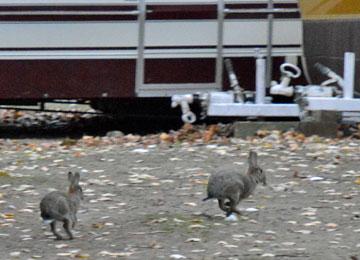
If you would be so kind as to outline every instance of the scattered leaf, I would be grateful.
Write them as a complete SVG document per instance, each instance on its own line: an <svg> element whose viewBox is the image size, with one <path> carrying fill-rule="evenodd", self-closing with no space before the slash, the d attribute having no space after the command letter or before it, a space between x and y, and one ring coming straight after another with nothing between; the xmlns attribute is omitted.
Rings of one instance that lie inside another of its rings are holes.
<svg viewBox="0 0 360 260"><path fill-rule="evenodd" d="M3 216L2 217L5 219L14 219L15 215L14 213L5 213L1 215Z"/></svg>
<svg viewBox="0 0 360 260"><path fill-rule="evenodd" d="M67 147L76 145L77 144L77 140L69 138L65 138L61 143L60 145L63 146Z"/></svg>
<svg viewBox="0 0 360 260"><path fill-rule="evenodd" d="M360 185L360 177L358 178L354 181L355 184Z"/></svg>
<svg viewBox="0 0 360 260"><path fill-rule="evenodd" d="M159 219L155 219L149 222L146 223L148 224L154 224L167 222L169 220L166 218L161 218Z"/></svg>
<svg viewBox="0 0 360 260"><path fill-rule="evenodd" d="M10 177L9 173L5 171L0 171L0 177Z"/></svg>
<svg viewBox="0 0 360 260"><path fill-rule="evenodd" d="M101 251L99 254L99 255L104 256L119 257L128 257L134 254L135 253L129 252L115 252Z"/></svg>
<svg viewBox="0 0 360 260"><path fill-rule="evenodd" d="M174 254L170 255L170 258L173 259L184 259L188 258L184 256L179 254Z"/></svg>
<svg viewBox="0 0 360 260"><path fill-rule="evenodd" d="M197 206L197 204L193 202L185 202L184 205L195 207Z"/></svg>
<svg viewBox="0 0 360 260"><path fill-rule="evenodd" d="M335 229L339 226L335 223L329 223L325 225L327 228Z"/></svg>
<svg viewBox="0 0 360 260"><path fill-rule="evenodd" d="M185 243L196 242L201 242L201 239L199 238L190 238L186 240Z"/></svg>
<svg viewBox="0 0 360 260"><path fill-rule="evenodd" d="M161 133L159 137L162 142L165 142L170 143L174 142L174 137L166 133Z"/></svg>
<svg viewBox="0 0 360 260"><path fill-rule="evenodd" d="M92 226L93 228L100 229L104 227L106 225L103 223L93 223Z"/></svg>
<svg viewBox="0 0 360 260"><path fill-rule="evenodd" d="M211 125L207 131L206 130L203 136L203 140L206 144L207 143L212 140L214 136L218 131L219 130L217 125Z"/></svg>
<svg viewBox="0 0 360 260"><path fill-rule="evenodd" d="M195 225L190 225L189 228L192 229L199 229L206 228L206 226L198 224L193 224Z"/></svg>
<svg viewBox="0 0 360 260"><path fill-rule="evenodd" d="M80 259L87 259L91 256L88 254L75 254L74 257Z"/></svg>
<svg viewBox="0 0 360 260"><path fill-rule="evenodd" d="M20 257L21 253L22 252L11 252L10 255L12 257Z"/></svg>

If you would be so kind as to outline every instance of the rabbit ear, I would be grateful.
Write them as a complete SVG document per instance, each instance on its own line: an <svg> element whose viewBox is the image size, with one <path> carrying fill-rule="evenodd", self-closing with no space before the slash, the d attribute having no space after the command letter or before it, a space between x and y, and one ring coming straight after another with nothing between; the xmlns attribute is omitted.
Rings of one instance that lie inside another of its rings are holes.
<svg viewBox="0 0 360 260"><path fill-rule="evenodd" d="M248 161L249 163L249 167L253 168L257 167L257 153L253 151L250 151L249 153L249 157Z"/></svg>
<svg viewBox="0 0 360 260"><path fill-rule="evenodd" d="M73 176L72 172L68 172L68 181L71 182L72 182L73 178Z"/></svg>
<svg viewBox="0 0 360 260"><path fill-rule="evenodd" d="M80 174L77 172L76 172L72 180L72 184L74 185L78 185L79 183L80 178Z"/></svg>

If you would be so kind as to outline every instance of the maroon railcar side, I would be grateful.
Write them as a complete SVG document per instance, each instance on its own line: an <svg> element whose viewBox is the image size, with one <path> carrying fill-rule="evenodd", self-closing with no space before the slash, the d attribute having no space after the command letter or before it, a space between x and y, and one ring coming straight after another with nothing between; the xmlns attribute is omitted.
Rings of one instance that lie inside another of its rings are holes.
<svg viewBox="0 0 360 260"><path fill-rule="evenodd" d="M128 40L127 36L136 28L137 18L133 15L119 15L114 12L131 11L137 12L137 4L75 4L65 4L57 5L50 1L46 4L29 4L1 4L0 9L0 28L4 30L5 43L0 44L0 103L5 104L13 103L17 104L62 99L90 100L94 105L105 105L107 101L141 98L135 87L137 48L136 41ZM204 4L158 3L150 3L146 6L148 13L145 21L149 24L148 37L158 38L145 40L150 58L145 60L144 83L214 83L215 71L215 47L214 37L206 39L214 29L202 24L216 24L217 14L217 5L215 1ZM254 39L225 40L224 49L232 49L233 57L230 52L226 55L232 59L236 73L239 77L242 86L246 89L253 88L255 77L255 60L251 51L256 48L267 48L254 31ZM274 68L283 62L285 55L296 56L300 51L300 40L281 40L274 42L274 48L291 50L274 56ZM256 25L267 19L265 14L230 14L225 19L230 23L246 24L248 30L254 29L249 21ZM194 40L181 39L178 45L166 37L172 37L178 33L174 29L179 30L178 34L183 35L190 24L204 28L204 32L198 31ZM239 1L229 3L225 6L240 9L267 7L265 3ZM287 21L298 20L298 14L279 14L277 18ZM277 4L278 7L297 7L293 0L288 3ZM155 98L169 97L165 89L163 94L144 95ZM113 25L126 32L123 37L111 29ZM228 89L228 80L224 77L221 89ZM150 36L152 28L157 31L157 36ZM202 32L205 38L197 45L196 38L201 39ZM278 71L274 70L274 78L280 77ZM162 45L161 30L163 30L164 44ZM94 33L91 34L91 25L94 25ZM112 34L116 35L109 37L108 43L106 37ZM225 31L229 35L235 32ZM135 39L137 33L133 32ZM58 45L55 39L59 39ZM107 31L103 33L102 28Z"/></svg>

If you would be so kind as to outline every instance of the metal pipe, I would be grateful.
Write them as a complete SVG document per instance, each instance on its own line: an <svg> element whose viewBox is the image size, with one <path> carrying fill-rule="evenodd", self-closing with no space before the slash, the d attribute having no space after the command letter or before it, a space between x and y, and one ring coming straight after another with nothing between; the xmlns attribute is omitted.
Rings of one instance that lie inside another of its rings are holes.
<svg viewBox="0 0 360 260"><path fill-rule="evenodd" d="M266 75L266 62L264 58L260 56L258 56L258 58L256 60L256 94L255 103L258 104L263 104L265 103L266 85L266 79L265 81Z"/></svg>
<svg viewBox="0 0 360 260"><path fill-rule="evenodd" d="M137 2L128 1L110 0L58 0L54 1L34 0L1 0L0 5L1 6L17 6L15 7L24 6L87 6L91 5L102 6L135 6L136 8Z"/></svg>
<svg viewBox="0 0 360 260"><path fill-rule="evenodd" d="M316 63L314 66L319 72L325 76L329 77L329 79L325 81L320 84L322 86L326 86L335 83L337 83L342 90L344 87L344 79L329 68L325 66L320 63Z"/></svg>
<svg viewBox="0 0 360 260"><path fill-rule="evenodd" d="M346 52L344 56L344 78L343 97L346 99L352 99L354 96L354 91L355 71L355 54L350 52Z"/></svg>
<svg viewBox="0 0 360 260"><path fill-rule="evenodd" d="M136 70L135 87L135 91L137 94L140 90L144 82L144 63L145 63L144 59L145 43L145 31L146 9L146 4L145 0L139 0L138 7L139 14L138 15L138 44L137 51Z"/></svg>
<svg viewBox="0 0 360 260"><path fill-rule="evenodd" d="M227 14L267 14L286 13L298 13L301 11L297 8L265 8L261 9L225 9L224 13L225 12Z"/></svg>
<svg viewBox="0 0 360 260"><path fill-rule="evenodd" d="M245 99L243 93L243 89L241 88L236 75L235 73L230 59L225 59L224 61L226 70L227 70L229 82L230 82L230 87L233 89L234 93L234 102L239 103L239 102L243 104Z"/></svg>
<svg viewBox="0 0 360 260"><path fill-rule="evenodd" d="M273 13L269 13L268 16L268 30L267 49L267 58L266 77L266 86L269 87L270 87L271 82L272 78L272 52L273 32L273 21L274 17ZM273 0L268 0L268 9L273 9L274 7Z"/></svg>
<svg viewBox="0 0 360 260"><path fill-rule="evenodd" d="M217 9L217 13L218 27L217 31L218 35L217 44L217 50L216 65L216 69L215 82L218 89L222 89L223 73L223 48L224 28L224 21L225 17L224 8L225 7L224 0L219 0L218 2Z"/></svg>
<svg viewBox="0 0 360 260"><path fill-rule="evenodd" d="M81 15L79 16L88 15L94 15L98 16L107 15L116 15L134 16L139 14L139 10L135 10L131 11L2 11L0 12L0 16L56 16L77 15Z"/></svg>
<svg viewBox="0 0 360 260"><path fill-rule="evenodd" d="M240 86L235 73L230 59L225 59L224 64L225 62L225 67L228 73L228 76L231 89L240 88Z"/></svg>

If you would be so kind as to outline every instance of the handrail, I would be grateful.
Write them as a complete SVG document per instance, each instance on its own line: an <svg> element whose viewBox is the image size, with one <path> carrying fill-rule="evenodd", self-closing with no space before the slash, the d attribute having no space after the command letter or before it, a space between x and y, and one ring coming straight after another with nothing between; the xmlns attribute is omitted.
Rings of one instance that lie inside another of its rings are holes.
<svg viewBox="0 0 360 260"><path fill-rule="evenodd" d="M144 83L145 71L145 59L144 55L145 49L145 26L147 10L146 0L139 0L138 3L138 12L139 12L137 20L138 24L138 36L137 57L136 62L135 83L135 92L139 94L139 91L142 87Z"/></svg>
<svg viewBox="0 0 360 260"><path fill-rule="evenodd" d="M274 17L274 13L268 13L267 16L268 26L267 39L268 37L267 44L267 54L266 61L265 82L265 88L270 86L271 85L273 70L273 62L272 58L273 46ZM274 1L272 0L268 0L267 7L267 9L275 9L274 6Z"/></svg>
<svg viewBox="0 0 360 260"><path fill-rule="evenodd" d="M224 25L225 17L226 13L224 12L225 6L225 1L223 0L219 0L217 4L217 44L216 46L217 54L215 66L215 82L219 89L221 89L222 84L223 80L223 65L224 35Z"/></svg>
<svg viewBox="0 0 360 260"><path fill-rule="evenodd" d="M125 6L137 6L138 2L137 0L0 0L0 6L95 6ZM218 0L188 0L184 1L178 0L170 0L166 1L162 0L147 0L147 4L156 5L163 5L186 4L192 5L205 4L217 4ZM251 3L262 4L266 4L266 0L227 0L227 3L239 4L247 4ZM298 0L273 0L277 3L292 3L296 4Z"/></svg>
<svg viewBox="0 0 360 260"><path fill-rule="evenodd" d="M288 13L296 13L300 12L300 9L296 8L268 8L254 9L256 8L250 9L232 9L226 8L224 11L225 13L230 14L269 14Z"/></svg>
<svg viewBox="0 0 360 260"><path fill-rule="evenodd" d="M10 6L12 7L31 6L132 6L136 7L137 5L137 1L129 1L109 0L2 0L0 1L0 5L1 7L6 6L6 7Z"/></svg>
<svg viewBox="0 0 360 260"><path fill-rule="evenodd" d="M94 15L98 16L107 15L114 15L135 16L139 15L139 11L137 10L133 10L131 11L0 11L0 16L53 16L53 15L57 16L78 15ZM148 14L152 11L148 10L147 12Z"/></svg>

